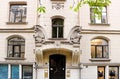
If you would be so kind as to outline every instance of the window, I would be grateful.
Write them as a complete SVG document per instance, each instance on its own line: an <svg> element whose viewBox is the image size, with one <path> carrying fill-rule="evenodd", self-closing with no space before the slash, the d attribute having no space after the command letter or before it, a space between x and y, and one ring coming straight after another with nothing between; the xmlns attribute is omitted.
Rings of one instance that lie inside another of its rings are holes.
<svg viewBox="0 0 120 79"><path fill-rule="evenodd" d="M11 65L11 79L19 79L19 65Z"/></svg>
<svg viewBox="0 0 120 79"><path fill-rule="evenodd" d="M112 67L109 67L109 79L119 79L119 67L114 66L110 66Z"/></svg>
<svg viewBox="0 0 120 79"><path fill-rule="evenodd" d="M26 4L10 4L10 12L9 16L10 14L9 22L15 23L19 23L26 22L26 15L27 11Z"/></svg>
<svg viewBox="0 0 120 79"><path fill-rule="evenodd" d="M25 40L23 38L19 37L15 37L8 39L8 57L15 57L20 58L24 58L25 50Z"/></svg>
<svg viewBox="0 0 120 79"><path fill-rule="evenodd" d="M98 66L98 79L105 79L105 67L103 66Z"/></svg>
<svg viewBox="0 0 120 79"><path fill-rule="evenodd" d="M27 66L23 65L22 68L22 79L33 79L32 76L33 72L32 74L33 70L32 72L32 66L28 65L30 66Z"/></svg>
<svg viewBox="0 0 120 79"><path fill-rule="evenodd" d="M8 79L8 65L0 64L0 79Z"/></svg>
<svg viewBox="0 0 120 79"><path fill-rule="evenodd" d="M94 58L108 58L108 44L107 40L101 39L93 39L91 42L91 57Z"/></svg>
<svg viewBox="0 0 120 79"><path fill-rule="evenodd" d="M102 13L101 17L98 17L98 15L94 14L94 8L95 8L97 7L93 7L91 8L90 9L90 15L91 23L94 24L107 24L107 7L103 7L102 12Z"/></svg>
<svg viewBox="0 0 120 79"><path fill-rule="evenodd" d="M52 19L52 38L63 38L63 26L64 20L59 18L54 18L56 19Z"/></svg>

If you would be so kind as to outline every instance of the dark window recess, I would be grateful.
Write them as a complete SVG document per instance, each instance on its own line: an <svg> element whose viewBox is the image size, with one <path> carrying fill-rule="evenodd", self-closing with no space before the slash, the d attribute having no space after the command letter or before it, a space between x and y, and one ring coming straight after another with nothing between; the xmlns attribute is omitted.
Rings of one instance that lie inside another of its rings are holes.
<svg viewBox="0 0 120 79"><path fill-rule="evenodd" d="M63 38L63 28L64 20L59 18L56 18L52 20L52 38Z"/></svg>

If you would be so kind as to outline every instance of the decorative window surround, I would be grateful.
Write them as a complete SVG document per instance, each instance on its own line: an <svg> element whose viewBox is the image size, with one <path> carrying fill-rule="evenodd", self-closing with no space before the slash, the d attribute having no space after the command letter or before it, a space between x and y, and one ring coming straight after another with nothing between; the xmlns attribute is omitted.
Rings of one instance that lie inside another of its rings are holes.
<svg viewBox="0 0 120 79"><path fill-rule="evenodd" d="M60 3L56 2L58 3L52 3L52 9L60 10L58 9L64 9L64 3Z"/></svg>

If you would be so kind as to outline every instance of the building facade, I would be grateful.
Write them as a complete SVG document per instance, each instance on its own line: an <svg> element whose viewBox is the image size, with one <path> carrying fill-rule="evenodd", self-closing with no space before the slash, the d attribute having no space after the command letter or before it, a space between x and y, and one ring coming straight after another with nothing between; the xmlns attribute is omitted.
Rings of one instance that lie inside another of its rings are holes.
<svg viewBox="0 0 120 79"><path fill-rule="evenodd" d="M120 1L113 0L110 6L105 6L102 11L102 15L99 19L96 14L94 14L93 10L95 6L91 8L87 5L82 6L78 12L75 12L70 9L70 6L76 4L80 0L5 0L0 3L0 41L0 79L120 79L120 67L119 54L120 50L119 43L120 37L119 10L115 7L119 7ZM36 10L40 6L46 6L46 13L40 13Z"/></svg>

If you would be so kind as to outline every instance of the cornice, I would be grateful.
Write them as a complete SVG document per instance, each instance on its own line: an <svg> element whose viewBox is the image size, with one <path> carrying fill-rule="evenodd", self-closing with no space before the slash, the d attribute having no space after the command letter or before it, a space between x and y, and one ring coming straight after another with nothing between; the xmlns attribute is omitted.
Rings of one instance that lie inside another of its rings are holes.
<svg viewBox="0 0 120 79"><path fill-rule="evenodd" d="M110 62L112 63L108 62L92 62L90 63L81 63L85 66L107 66L108 65L113 66L117 65L115 66L120 65L120 63L118 63L112 62L114 63Z"/></svg>
<svg viewBox="0 0 120 79"><path fill-rule="evenodd" d="M0 33L34 33L34 28L33 27L31 28L6 28L8 29L4 28L0 28Z"/></svg>
<svg viewBox="0 0 120 79"><path fill-rule="evenodd" d="M120 34L120 30L98 30L86 29L82 29L81 35L82 34Z"/></svg>

